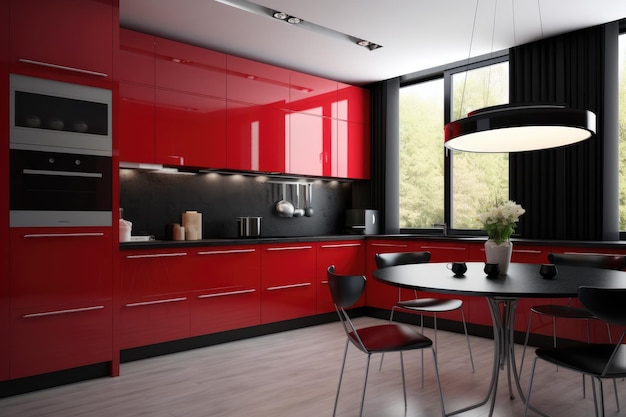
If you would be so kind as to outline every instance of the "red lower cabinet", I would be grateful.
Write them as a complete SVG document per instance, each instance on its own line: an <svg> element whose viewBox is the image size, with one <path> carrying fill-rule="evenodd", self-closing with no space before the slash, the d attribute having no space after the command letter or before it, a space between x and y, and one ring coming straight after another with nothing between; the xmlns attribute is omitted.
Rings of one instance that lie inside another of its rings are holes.
<svg viewBox="0 0 626 417"><path fill-rule="evenodd" d="M10 363L12 379L35 375L96 363L112 361L112 345L111 341L112 329L112 307L111 299L95 300L91 303L41 306L40 308L18 308L13 310L11 316L11 350Z"/></svg>
<svg viewBox="0 0 626 417"><path fill-rule="evenodd" d="M260 285L260 245L246 245L244 246L210 247L196 250L193 258L194 270L193 290L190 301L191 311L190 323L192 336L224 331L261 324Z"/></svg>
<svg viewBox="0 0 626 417"><path fill-rule="evenodd" d="M327 270L330 265L334 265L336 272L341 275L365 275L365 254L366 250L364 241L335 241L331 242L323 242L318 245L317 250L317 314L336 311L328 287ZM355 305L357 307L365 305L365 292Z"/></svg>
<svg viewBox="0 0 626 417"><path fill-rule="evenodd" d="M121 251L120 314L119 334L120 348L125 349L189 337L190 332L189 317L189 294L192 271L187 249L137 250Z"/></svg>
<svg viewBox="0 0 626 417"><path fill-rule="evenodd" d="M18 378L96 363L112 361L112 246L111 228L10 228L10 282L11 288L10 309L10 379Z"/></svg>
<svg viewBox="0 0 626 417"><path fill-rule="evenodd" d="M398 288L378 281L370 273L367 278L366 290L367 304L369 306L384 309L390 309L398 302ZM367 271L373 271L377 269L374 256L378 253L407 252L412 251L412 244L400 241L369 241L367 244L367 258L366 263L367 267Z"/></svg>
<svg viewBox="0 0 626 417"><path fill-rule="evenodd" d="M295 244L262 245L261 262L261 284L262 288L261 303L261 317L262 323L267 323L314 315L316 311L316 252L313 244Z"/></svg>

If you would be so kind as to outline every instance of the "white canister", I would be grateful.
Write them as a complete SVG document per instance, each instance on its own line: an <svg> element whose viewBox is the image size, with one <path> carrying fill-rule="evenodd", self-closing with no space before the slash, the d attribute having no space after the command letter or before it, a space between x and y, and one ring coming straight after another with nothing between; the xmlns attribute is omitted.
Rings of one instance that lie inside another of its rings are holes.
<svg viewBox="0 0 626 417"><path fill-rule="evenodd" d="M132 222L128 221L121 218L119 220L119 238L120 242L127 242L131 240Z"/></svg>
<svg viewBox="0 0 626 417"><path fill-rule="evenodd" d="M182 214L182 224L185 230L185 240L202 240L202 214L196 211L187 211Z"/></svg>

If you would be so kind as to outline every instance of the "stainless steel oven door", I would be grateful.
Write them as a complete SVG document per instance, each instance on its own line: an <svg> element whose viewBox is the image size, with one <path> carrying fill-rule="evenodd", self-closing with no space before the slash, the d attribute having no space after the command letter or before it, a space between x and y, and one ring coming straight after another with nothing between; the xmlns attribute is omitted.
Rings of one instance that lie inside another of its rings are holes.
<svg viewBox="0 0 626 417"><path fill-rule="evenodd" d="M10 149L10 227L95 226L112 226L112 158L104 156Z"/></svg>

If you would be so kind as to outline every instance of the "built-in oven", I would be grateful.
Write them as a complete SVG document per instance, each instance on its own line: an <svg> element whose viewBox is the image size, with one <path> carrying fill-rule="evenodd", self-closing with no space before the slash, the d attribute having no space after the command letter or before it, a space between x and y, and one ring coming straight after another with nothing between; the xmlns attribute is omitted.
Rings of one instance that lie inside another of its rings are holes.
<svg viewBox="0 0 626 417"><path fill-rule="evenodd" d="M112 172L111 91L98 88L11 74L10 87L10 227L101 226L112 226Z"/></svg>

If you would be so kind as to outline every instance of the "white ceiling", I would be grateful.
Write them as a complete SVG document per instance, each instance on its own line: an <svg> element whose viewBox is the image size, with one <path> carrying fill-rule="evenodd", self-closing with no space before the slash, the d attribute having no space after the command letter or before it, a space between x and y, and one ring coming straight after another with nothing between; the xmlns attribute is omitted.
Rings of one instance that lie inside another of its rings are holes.
<svg viewBox="0 0 626 417"><path fill-rule="evenodd" d="M221 0L246 4L246 10L212 0L120 0L120 20L122 26L199 46L352 84L364 84L415 72L458 61L558 34L617 20L626 17L626 0L338 0ZM301 18L306 22L322 28L315 31L292 25L249 10L271 9ZM381 44L382 48L372 51L356 45L345 36L328 34L337 32Z"/></svg>

